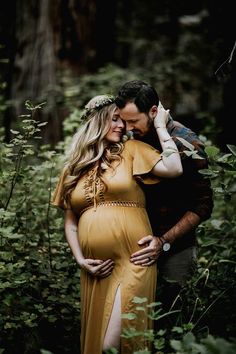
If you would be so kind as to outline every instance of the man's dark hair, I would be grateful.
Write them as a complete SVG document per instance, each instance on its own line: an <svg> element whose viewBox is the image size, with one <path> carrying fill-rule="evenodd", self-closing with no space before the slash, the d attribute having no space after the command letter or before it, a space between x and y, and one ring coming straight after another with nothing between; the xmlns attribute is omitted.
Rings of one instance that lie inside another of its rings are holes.
<svg viewBox="0 0 236 354"><path fill-rule="evenodd" d="M143 81L139 80L132 80L134 81L129 81L122 85L119 90L116 99L115 97L115 102L118 108L124 108L128 102L133 102L137 107L140 112L144 113L148 113L151 107L154 105L158 106L159 102L159 98L157 93L155 89L149 84Z"/></svg>

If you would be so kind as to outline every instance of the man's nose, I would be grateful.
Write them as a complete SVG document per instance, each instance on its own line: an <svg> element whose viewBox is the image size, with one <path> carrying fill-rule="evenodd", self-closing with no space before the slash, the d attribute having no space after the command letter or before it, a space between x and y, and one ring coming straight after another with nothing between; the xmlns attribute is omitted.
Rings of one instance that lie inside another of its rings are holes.
<svg viewBox="0 0 236 354"><path fill-rule="evenodd" d="M125 126L124 122L121 120L120 121L118 125L118 127L123 129Z"/></svg>
<svg viewBox="0 0 236 354"><path fill-rule="evenodd" d="M134 129L133 125L129 123L126 123L126 130L131 131Z"/></svg>

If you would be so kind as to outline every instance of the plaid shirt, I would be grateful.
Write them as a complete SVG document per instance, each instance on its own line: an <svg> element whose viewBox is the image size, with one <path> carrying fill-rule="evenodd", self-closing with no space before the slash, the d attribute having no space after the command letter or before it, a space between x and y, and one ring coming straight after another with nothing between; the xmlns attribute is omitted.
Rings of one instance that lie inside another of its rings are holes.
<svg viewBox="0 0 236 354"><path fill-rule="evenodd" d="M198 170L207 168L208 165L207 156L204 150L204 144L193 131L171 118L168 123L167 128L169 133L174 140L179 151L188 150L176 137L181 137L193 145L203 159L194 159L181 153L181 157L183 168L183 175L177 178L171 179L163 179L161 183L153 185L143 185L146 197L146 205L153 231L154 236L160 236L166 233L170 228L176 224L187 211L191 211L199 215L202 221L206 220L210 217L213 207L212 191L209 179L200 174ZM190 234L184 236L175 242L175 247L183 248L195 244L195 233L193 229ZM157 133L154 129L142 140L161 151L161 147L157 137Z"/></svg>

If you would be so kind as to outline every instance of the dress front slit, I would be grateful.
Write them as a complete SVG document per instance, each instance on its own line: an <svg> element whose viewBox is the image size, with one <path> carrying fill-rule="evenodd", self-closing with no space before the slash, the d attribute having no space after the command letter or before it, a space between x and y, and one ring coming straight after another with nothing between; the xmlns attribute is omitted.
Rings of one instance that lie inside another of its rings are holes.
<svg viewBox="0 0 236 354"><path fill-rule="evenodd" d="M111 328L110 333L111 331L114 336L114 331L116 334L118 338L119 336L119 338L116 342L116 346L120 347L120 343L121 325L121 289L120 284L119 284L115 292L115 294L113 302L112 310L109 317L108 322L105 326L105 330L103 342L103 343L107 345L105 346L106 348L109 343L110 346L111 341L105 342L106 337L107 333L109 330L111 324ZM118 309L117 306L117 301L118 303ZM113 311L114 309L114 313L113 315Z"/></svg>

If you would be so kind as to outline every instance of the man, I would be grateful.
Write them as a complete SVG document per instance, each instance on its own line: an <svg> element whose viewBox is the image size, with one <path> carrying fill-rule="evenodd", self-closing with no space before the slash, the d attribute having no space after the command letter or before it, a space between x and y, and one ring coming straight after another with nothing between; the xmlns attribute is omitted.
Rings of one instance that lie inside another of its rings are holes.
<svg viewBox="0 0 236 354"><path fill-rule="evenodd" d="M193 131L174 120L169 116L167 127L169 134L175 141L182 158L183 176L173 179L166 179L157 184L144 186L147 203L147 208L154 236L148 235L144 236L138 243L143 249L131 255L131 261L139 265L150 265L157 261L160 276L168 281L165 285L161 300L166 310L171 307L181 288L191 276L196 260L196 239L195 230L200 223L210 217L213 208L212 191L209 180L204 178L198 171L207 167L207 157L204 151L204 145ZM159 98L155 89L147 83L139 80L134 80L126 83L121 87L116 98L116 103L119 108L121 117L126 123L126 129L133 132L134 138L141 140L161 151L161 148L153 121L158 113ZM189 157L182 151L188 150L177 137L181 138L193 145L200 159Z"/></svg>

